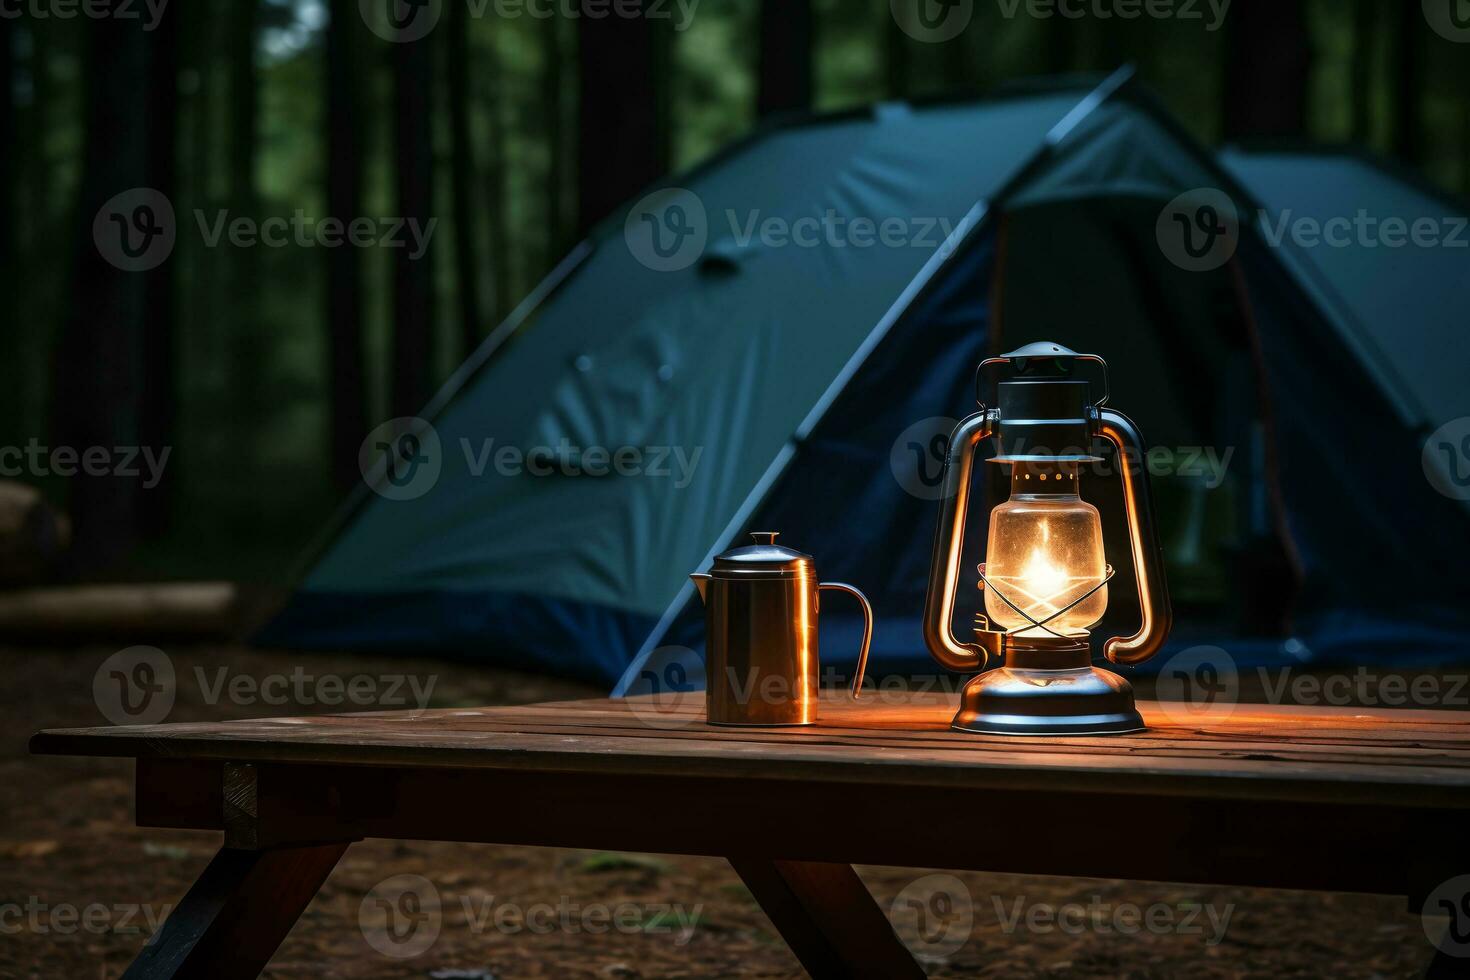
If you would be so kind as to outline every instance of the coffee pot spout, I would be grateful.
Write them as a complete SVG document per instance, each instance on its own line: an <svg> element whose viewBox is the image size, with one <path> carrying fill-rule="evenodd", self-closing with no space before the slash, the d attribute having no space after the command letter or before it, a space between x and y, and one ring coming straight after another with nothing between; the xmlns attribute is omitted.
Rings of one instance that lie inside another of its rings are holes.
<svg viewBox="0 0 1470 980"><path fill-rule="evenodd" d="M707 601L706 596L707 585L713 576L707 573L691 573L690 578L698 591L702 602Z"/></svg>

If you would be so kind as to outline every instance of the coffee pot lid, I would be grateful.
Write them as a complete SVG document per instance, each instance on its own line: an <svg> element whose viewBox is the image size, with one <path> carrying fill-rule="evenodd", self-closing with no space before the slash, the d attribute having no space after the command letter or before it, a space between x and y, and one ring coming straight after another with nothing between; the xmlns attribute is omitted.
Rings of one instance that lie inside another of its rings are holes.
<svg viewBox="0 0 1470 980"><path fill-rule="evenodd" d="M780 532L752 532L751 537L755 543L731 549L714 558L714 570L747 574L789 574L798 568L811 566L812 556L775 543Z"/></svg>

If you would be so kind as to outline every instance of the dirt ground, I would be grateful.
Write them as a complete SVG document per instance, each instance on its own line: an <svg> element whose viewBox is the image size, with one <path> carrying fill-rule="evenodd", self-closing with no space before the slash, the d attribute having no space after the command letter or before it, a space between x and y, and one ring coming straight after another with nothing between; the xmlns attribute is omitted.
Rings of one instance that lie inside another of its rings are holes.
<svg viewBox="0 0 1470 980"><path fill-rule="evenodd" d="M800 977L804 974L732 871L720 860L439 843L367 841L351 848L270 964L266 977L440 978ZM874 868L861 868L862 876L933 977L1406 977L1420 974L1432 953L1419 919L1398 900L1361 896ZM218 834L137 829L132 825L130 761L31 758L26 739L39 728L105 724L93 695L94 674L113 649L0 649L5 667L0 699L0 977L115 978L203 867L220 843ZM261 680L303 669L306 675L434 678L434 707L517 703L601 694L564 682L439 662L269 654L229 647L169 649L180 681L169 722L313 712L301 707L239 704L215 697L218 678ZM438 896L437 936L427 929L400 943L388 942L373 916L374 899L401 895L407 882L414 894ZM596 800L588 807L617 806L617 800Z"/></svg>

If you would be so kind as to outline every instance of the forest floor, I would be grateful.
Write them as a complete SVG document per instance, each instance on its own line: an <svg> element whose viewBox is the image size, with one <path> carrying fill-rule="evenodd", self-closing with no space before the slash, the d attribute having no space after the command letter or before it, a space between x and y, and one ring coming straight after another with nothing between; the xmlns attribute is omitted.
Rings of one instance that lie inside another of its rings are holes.
<svg viewBox="0 0 1470 980"><path fill-rule="evenodd" d="M272 978L484 978L801 977L799 966L731 869L721 860L447 843L366 841L350 848L264 974ZM1419 919L1398 899L1352 895L1221 888L864 867L859 872L933 977L1409 977L1422 972L1432 953ZM0 649L6 668L0 690L0 977L115 978L216 851L219 834L139 829L132 824L132 765L130 761L31 757L26 739L39 728L106 724L93 698L93 675L112 649ZM216 698L218 681L292 674L432 678L434 707L519 703L599 695L597 690L526 675L421 660L264 654L231 645L169 649L180 682L169 722L308 712ZM387 956L369 941L358 912L376 887L397 875L419 875L434 885L444 909L437 938L424 949L392 948ZM1058 818L1103 829L1107 814L1069 813ZM927 932L910 898L944 913ZM1149 914L1157 927L1138 929L1132 924ZM1001 812L982 819L1004 824Z"/></svg>

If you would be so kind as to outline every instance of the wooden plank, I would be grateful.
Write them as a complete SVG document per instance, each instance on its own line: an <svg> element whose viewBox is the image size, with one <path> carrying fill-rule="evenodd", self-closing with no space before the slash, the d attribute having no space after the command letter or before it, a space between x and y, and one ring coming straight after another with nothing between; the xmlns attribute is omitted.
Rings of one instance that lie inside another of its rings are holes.
<svg viewBox="0 0 1470 980"><path fill-rule="evenodd" d="M141 952L124 974L124 980L244 980L258 976L348 846L343 843L262 851L222 849L168 917L158 935Z"/></svg>
<svg viewBox="0 0 1470 980"><path fill-rule="evenodd" d="M629 774L763 778L775 781L856 781L888 785L959 785L985 789L1012 786L1066 788L1081 792L1118 790L1148 794L1256 795L1275 798L1394 802L1465 809L1470 803L1470 773L1455 767L1320 763L1285 759L1213 758L1204 760L1093 755L1058 750L1047 754L981 748L940 753L921 748L855 751L843 746L793 745L777 753L762 744L691 742L663 739L527 735L410 733L360 737L350 747L305 730L288 737L217 734L173 739L154 738L147 744L156 757L245 761L310 762L572 772L617 772ZM137 741L92 739L68 746L63 735L49 750L127 756L139 747Z"/></svg>
<svg viewBox="0 0 1470 980"><path fill-rule="evenodd" d="M904 980L921 980L926 975L896 935L886 917L850 865L783 861L736 857L729 861L813 980Z"/></svg>
<svg viewBox="0 0 1470 980"><path fill-rule="evenodd" d="M717 742L745 742L779 746L823 744L862 747L926 747L938 752L992 746L1014 751L1047 754L1056 751L1057 740L918 731L862 730L810 727L794 731L779 729L738 730L700 724L656 731L615 720L592 720L574 724L551 717L523 717L516 719L481 718L466 721L453 730L480 733L646 737ZM1270 738L1243 733L1234 739L1169 737L1172 733L1130 735L1122 745L1117 737L1070 737L1065 744L1073 752L1119 755L1120 748L1130 756L1161 755L1223 757L1262 753L1308 761L1357 761L1412 765L1424 763L1470 767L1470 738L1448 737L1411 740L1378 738L1303 738L1286 735ZM317 729L353 728L376 733L433 731L407 722L366 722L330 716L313 720Z"/></svg>
<svg viewBox="0 0 1470 980"><path fill-rule="evenodd" d="M805 861L1380 893L1393 895L1424 894L1445 877L1445 854L1422 842L1455 840L1464 826L1464 813L1396 805L1211 798L1003 787L986 790L929 786L882 793L870 783L791 782L775 789L768 780L633 775L391 767L263 765L256 767L257 839L266 846L335 837L437 840ZM1093 830L1087 833L1050 835L1043 845L1017 847L1012 829L1054 826L1060 813ZM199 827L216 830L221 824L217 808ZM860 819L814 819L819 814L860 815Z"/></svg>
<svg viewBox="0 0 1470 980"><path fill-rule="evenodd" d="M876 707L837 698L822 724L805 729L753 730L708 727L699 719L697 699L683 696L667 728L647 725L636 702L599 700L549 706L380 713L219 723L84 729L41 733L32 740L33 751L44 752L249 762L340 763L798 780L879 782L895 785L1002 786L1098 791L1392 802L1437 807L1470 808L1470 724L1447 712L1382 713L1370 716L1337 709L1253 709L1207 727L1160 724L1151 732L1124 737L1036 739L974 736L947 730L952 697L919 695L909 703ZM1287 719L1296 719L1300 728L1283 728Z"/></svg>

